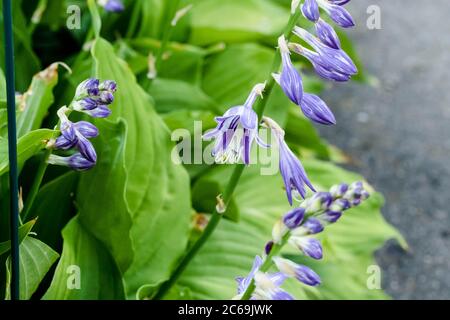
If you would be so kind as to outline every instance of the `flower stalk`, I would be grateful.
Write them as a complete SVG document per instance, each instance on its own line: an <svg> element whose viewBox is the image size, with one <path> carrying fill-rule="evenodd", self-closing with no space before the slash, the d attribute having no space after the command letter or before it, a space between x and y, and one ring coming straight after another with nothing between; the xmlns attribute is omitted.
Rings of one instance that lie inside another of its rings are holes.
<svg viewBox="0 0 450 320"><path fill-rule="evenodd" d="M161 286L153 299L162 299L165 295L177 281L190 262L207 241L218 225L223 216L226 211L227 207L243 173L245 168L245 164L237 164L228 183L222 196L222 198L225 204L225 210L222 214L215 210L206 228L199 239L195 242L182 259L180 263L172 274L170 279ZM255 106L255 111L259 120L263 115L268 101L276 81L269 75L279 70L281 62L281 58L277 49L273 62L271 70L268 77L269 79L265 87L265 98L258 100ZM301 14L299 10L295 10L291 15L283 33L287 40L290 38L293 30Z"/></svg>

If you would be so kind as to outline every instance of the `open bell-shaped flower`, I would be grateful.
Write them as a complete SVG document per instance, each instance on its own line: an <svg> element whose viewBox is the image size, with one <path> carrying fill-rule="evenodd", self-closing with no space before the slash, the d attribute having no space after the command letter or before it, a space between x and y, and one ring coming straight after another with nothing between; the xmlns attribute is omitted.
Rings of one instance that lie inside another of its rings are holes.
<svg viewBox="0 0 450 320"><path fill-rule="evenodd" d="M250 164L250 153L254 140L261 146L268 147L260 138L258 134L259 123L257 114L252 108L258 95L262 95L265 84L259 84L254 87L244 105L233 107L226 111L224 115L220 117L216 117L217 127L206 132L203 136L204 140L217 139L212 151L212 154L218 163L237 163L241 158L246 165Z"/></svg>

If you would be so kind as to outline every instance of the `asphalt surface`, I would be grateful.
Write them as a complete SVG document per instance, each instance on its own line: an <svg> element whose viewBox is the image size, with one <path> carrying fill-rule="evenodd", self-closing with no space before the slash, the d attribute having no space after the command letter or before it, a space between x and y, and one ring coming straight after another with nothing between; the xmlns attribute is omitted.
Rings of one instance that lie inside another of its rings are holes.
<svg viewBox="0 0 450 320"><path fill-rule="evenodd" d="M387 203L383 210L385 218L400 230L410 245L411 252L403 252L396 243L389 243L377 253L377 260L382 267L384 289L395 299L450 299L450 97L450 2L446 0L427 1L423 0L361 0L351 2L348 6L358 25L349 35L355 43L368 72L378 79L378 86L366 86L353 83L334 86L324 93L324 98L335 113L339 125L332 128L321 128L321 133L328 141L344 150L354 160L350 168L363 174L380 191L385 195ZM369 30L365 24L368 16L366 12L369 5L378 5L381 10L381 30Z"/></svg>

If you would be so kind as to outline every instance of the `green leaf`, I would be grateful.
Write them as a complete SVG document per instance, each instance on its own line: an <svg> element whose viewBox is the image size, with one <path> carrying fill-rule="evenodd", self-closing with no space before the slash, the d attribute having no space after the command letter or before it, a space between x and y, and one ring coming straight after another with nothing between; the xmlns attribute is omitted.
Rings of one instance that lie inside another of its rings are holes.
<svg viewBox="0 0 450 320"><path fill-rule="evenodd" d="M272 226L289 208L280 175L260 176L259 168L255 166L246 170L237 188L234 198L241 214L239 225L224 219L205 246L194 259L183 274L178 284L191 290L194 299L229 299L236 294L234 277L246 275L249 271L255 255L261 254L265 244L271 237ZM349 210L338 223L326 229L323 234L324 248L324 260L313 264L310 258L303 263L313 266L322 265L317 270L326 283L326 287L313 289L291 281L287 285L297 299L312 298L333 298L340 284L350 282L356 287L349 292L342 290L341 298L356 299L383 295L369 292L364 275L360 273L368 267L367 263L372 262L373 251L380 247L386 240L394 238L403 243L403 239L395 229L386 223L379 212L382 203L380 194L374 193L371 198L359 207ZM307 172L316 188L324 191L334 183L359 181L361 177L328 163L315 160L303 161ZM220 167L199 179L212 179L224 185L231 172L226 168ZM333 270L348 270L339 275L342 281L335 281L336 274ZM347 266L357 262L357 266L351 268ZM292 254L295 250L290 249L285 252Z"/></svg>
<svg viewBox="0 0 450 320"><path fill-rule="evenodd" d="M4 74L2 69L0 67L0 103L6 103L6 82ZM2 107L0 104L0 108Z"/></svg>
<svg viewBox="0 0 450 320"><path fill-rule="evenodd" d="M41 127L42 122L54 100L52 89L56 86L58 79L58 64L54 63L44 70L35 75L29 88L22 96L19 102L19 113L17 117L17 135L19 138L30 131L38 129Z"/></svg>
<svg viewBox="0 0 450 320"><path fill-rule="evenodd" d="M79 177L78 173L71 171L47 183L40 189L38 194L30 211L30 215L38 218L34 230L37 234L37 237L51 247L59 252L62 246L61 231L67 223L73 216L75 212L74 201L74 195Z"/></svg>
<svg viewBox="0 0 450 320"><path fill-rule="evenodd" d="M87 229L105 244L112 254L124 276L128 296L134 298L139 287L145 284L153 284L168 278L175 264L184 251L188 238L190 215L190 195L188 175L181 165L176 165L172 162L171 155L174 146L171 141L168 129L156 113L151 99L136 82L134 75L124 61L116 58L112 46L103 39L99 39L94 43L92 53L95 60L97 76L102 79L114 79L118 84L111 120L122 122L119 128L106 130L106 121L95 121L99 126L101 134L97 145L99 162L95 168L81 177L77 196L80 212L80 220Z"/></svg>
<svg viewBox="0 0 450 320"><path fill-rule="evenodd" d="M19 243L23 243L22 242L30 232L36 222L36 220L32 220L28 222L19 227ZM0 255L2 255L10 251L11 247L11 241L9 240L4 242L0 242Z"/></svg>
<svg viewBox="0 0 450 320"><path fill-rule="evenodd" d="M39 130L32 131L26 134L18 140L17 153L18 151L18 161L19 167L22 167L26 160L27 160L40 151L44 149L49 139L53 137L55 131L47 129L41 129ZM7 139L0 139L0 176L9 170L8 147Z"/></svg>
<svg viewBox="0 0 450 320"><path fill-rule="evenodd" d="M94 31L96 37L99 37L102 25L101 20L100 14L98 10L97 4L95 0L88 0L88 6L90 13L92 17L92 24Z"/></svg>
<svg viewBox="0 0 450 320"><path fill-rule="evenodd" d="M289 18L289 11L276 4L266 0L229 0L225 1L209 0L204 0L195 4L192 10L190 42L199 45L211 44L217 42L239 42L261 40L265 38L272 38L277 36L281 33Z"/></svg>
<svg viewBox="0 0 450 320"><path fill-rule="evenodd" d="M201 110L210 111L217 114L220 113L219 109L215 101L205 94L199 87L180 80L156 79L151 88L150 93L155 101L155 108L160 113L165 113L178 110L181 108L191 110Z"/></svg>
<svg viewBox="0 0 450 320"><path fill-rule="evenodd" d="M43 299L48 300L100 300L125 299L124 290L120 272L105 246L86 230L80 222L78 216L70 221L63 231L64 244L61 258L58 264L51 284Z"/></svg>
<svg viewBox="0 0 450 320"><path fill-rule="evenodd" d="M20 299L25 300L30 299L32 295L36 290L42 280L59 256L59 255L44 243L32 237L26 237L20 246L20 259L19 263L20 273ZM10 269L11 262L9 257L6 264L7 268L7 286L6 299L10 299L10 293L9 291L11 278Z"/></svg>

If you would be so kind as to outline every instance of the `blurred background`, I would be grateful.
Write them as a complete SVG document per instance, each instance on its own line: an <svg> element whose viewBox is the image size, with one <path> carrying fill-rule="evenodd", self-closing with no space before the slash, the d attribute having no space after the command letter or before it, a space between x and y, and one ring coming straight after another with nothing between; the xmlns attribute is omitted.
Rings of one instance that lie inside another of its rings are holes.
<svg viewBox="0 0 450 320"><path fill-rule="evenodd" d="M357 22L357 27L348 33L357 48L367 72L376 78L372 87L353 82L345 85L336 85L325 92L324 97L335 113L339 125L332 128L320 127L321 134L330 142L343 150L352 160L347 167L363 174L387 199L383 212L387 220L402 232L410 246L409 252L405 252L395 243L389 243L377 253L377 259L383 270L383 288L395 299L450 299L450 215L448 207L450 184L450 167L449 163L450 145L450 74L447 69L450 64L450 38L445 33L450 30L450 2L446 0L436 0L426 3L422 0L373 0L369 1L353 1L347 6ZM369 30L367 26L367 8L376 4L381 10L381 30Z"/></svg>

